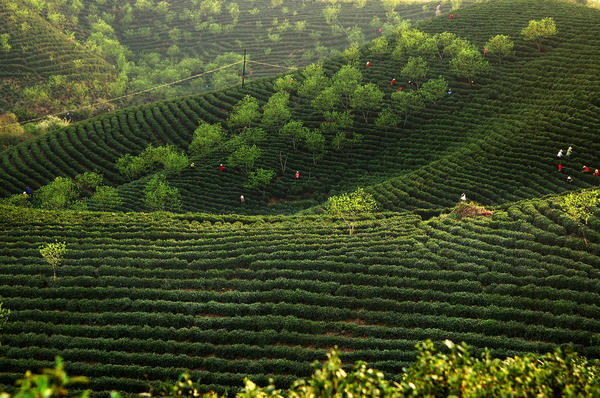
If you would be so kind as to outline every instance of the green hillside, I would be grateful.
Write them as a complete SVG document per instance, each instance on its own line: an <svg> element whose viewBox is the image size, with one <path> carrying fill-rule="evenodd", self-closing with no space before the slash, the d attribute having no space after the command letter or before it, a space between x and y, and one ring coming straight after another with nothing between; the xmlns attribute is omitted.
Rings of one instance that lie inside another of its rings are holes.
<svg viewBox="0 0 600 398"><path fill-rule="evenodd" d="M85 49L75 40L24 5L20 5L16 8L9 6L9 1L0 1L0 34L5 42L0 52L0 108L17 112L24 117L56 111L61 111L71 106L79 106L84 102L105 97L109 94L109 85L116 80L114 67L98 55L93 54Z"/></svg>
<svg viewBox="0 0 600 398"><path fill-rule="evenodd" d="M546 1L524 2L514 0L481 4L457 11L452 21L445 15L419 26L429 32L452 31L480 46L494 34L508 34L515 40L516 54L501 65L493 64L489 73L477 80L473 89L449 71L447 60L432 63L429 77L445 76L454 93L410 117L405 128L379 128L355 115L354 130L364 135L364 141L340 153L330 147L333 134L325 132L329 151L315 166L306 150L291 153L286 174L279 170L279 153L289 144L272 132L261 146L264 152L258 166L278 170L277 182L269 186L266 195L243 189L245 178L238 170L228 167L225 173L217 173L218 164L226 162L227 154L219 150L196 162L197 166L170 180L183 195L183 210L219 213L237 212L253 214L293 213L319 204L331 194L360 185L369 185L382 209L401 210L421 208L435 209L452 205L463 191L470 198L489 205L598 184L598 177L578 172L584 164L597 169L600 143L594 138L600 123L596 116L599 107L600 67L596 60L600 55L600 12L570 3ZM37 188L60 175L72 176L86 170L98 170L112 184L117 185L125 200L123 210L143 210L141 195L146 178L129 183L117 173L113 162L124 153L137 154L149 144L172 144L186 150L199 120L224 123L233 105L246 94L251 94L264 104L274 92L271 79L248 84L246 89L235 88L124 110L70 126L65 130L16 147L1 154L0 188L5 194L22 192L25 186ZM373 55L364 47L359 65L365 82L376 83L388 95L396 89L389 84L391 77L397 77L403 65L386 55ZM546 45L546 52L536 53L534 44L521 39L520 32L530 19L551 16L556 19L560 34ZM293 119L303 120L308 127L318 127L323 118L306 100L292 93L290 101ZM572 145L575 153L566 163L566 174L573 174L576 180L571 186L565 182L565 175L556 172L555 155L557 150ZM325 69L332 75L345 61L341 56L326 62ZM238 198L244 192L248 200L245 207L240 207ZM300 170L303 178L294 180L294 170ZM372 68L365 67L364 60L372 60Z"/></svg>
<svg viewBox="0 0 600 398"><path fill-rule="evenodd" d="M116 1L2 0L0 4L0 34L8 34L9 51L0 50L0 56L3 61L0 71L4 89L0 106L5 110L16 111L21 120L44 115L50 111L79 110L70 114L78 120L88 117L91 111L104 112L106 104L97 105L98 99L112 98L198 75L203 75L177 85L165 86L147 93L115 101L117 106L145 103L154 100L197 93L239 83L242 69L240 64L215 73L205 73L227 64L241 61L243 50L247 48L249 59L261 62L250 64L247 73L248 79L277 74L289 67L300 67L321 58L341 51L352 43L362 43L392 30L400 20L418 20L433 17L435 5L431 3L409 3L393 1L346 2L333 5L328 2L254 0L237 2L220 0L144 1ZM48 82L51 76L65 77L66 81ZM323 10L328 8L330 12L328 21ZM89 104L96 104L89 108L79 109ZM444 4L443 9L449 10L450 4Z"/></svg>
<svg viewBox="0 0 600 398"><path fill-rule="evenodd" d="M246 375L262 385L272 376L280 387L311 373L311 360L324 359L326 351L337 344L346 362L364 360L395 378L415 357L415 343L424 339L464 341L476 347L489 347L496 356L550 351L553 347L571 342L577 351L591 358L600 357L600 284L600 218L589 219L589 249L575 234L578 227L549 199L518 203L487 218L459 221L446 217L423 222L413 214L382 214L359 222L355 235L349 236L345 225L318 217L243 217L235 216L85 213L62 213L2 208L1 224L0 289L4 306L12 311L9 323L4 327L0 349L0 382L10 384L26 370L50 366L56 354L65 358L70 373L90 376L93 390L145 391L145 376L152 380L174 378L186 368L209 389L234 391ZM52 271L37 252L40 243L64 239L69 249L53 284Z"/></svg>

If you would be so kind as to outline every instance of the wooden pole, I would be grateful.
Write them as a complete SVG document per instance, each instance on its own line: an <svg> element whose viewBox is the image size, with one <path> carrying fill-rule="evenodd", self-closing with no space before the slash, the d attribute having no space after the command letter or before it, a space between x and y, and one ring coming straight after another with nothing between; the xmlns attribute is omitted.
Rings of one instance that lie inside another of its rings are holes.
<svg viewBox="0 0 600 398"><path fill-rule="evenodd" d="M243 62L242 79L242 89L244 88L245 78L246 60L246 49L244 49Z"/></svg>

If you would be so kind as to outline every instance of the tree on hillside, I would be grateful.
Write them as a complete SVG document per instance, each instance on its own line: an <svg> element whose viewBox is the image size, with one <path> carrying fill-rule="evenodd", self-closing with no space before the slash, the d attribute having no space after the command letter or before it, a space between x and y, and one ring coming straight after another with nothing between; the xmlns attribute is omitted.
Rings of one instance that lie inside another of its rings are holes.
<svg viewBox="0 0 600 398"><path fill-rule="evenodd" d="M292 144L293 149L295 150L297 141L305 136L308 131L308 128L304 126L302 121L290 121L283 126L279 131L279 135L286 138L289 138Z"/></svg>
<svg viewBox="0 0 600 398"><path fill-rule="evenodd" d="M585 232L589 219L594 213L597 210L600 203L600 189L588 190L564 195L559 203L560 206L570 218L577 222L582 233L586 246L589 246Z"/></svg>
<svg viewBox="0 0 600 398"><path fill-rule="evenodd" d="M351 97L357 87L361 84L363 76L359 69L351 65L343 65L333 77L332 82L332 86L335 92L340 96L343 106L347 109L349 108Z"/></svg>
<svg viewBox="0 0 600 398"><path fill-rule="evenodd" d="M146 207L151 211L174 210L179 210L181 207L181 196L178 189L169 185L164 174L162 173L158 173L149 180L145 186L144 191L144 202Z"/></svg>
<svg viewBox="0 0 600 398"><path fill-rule="evenodd" d="M348 224L349 230L349 234L352 235L354 231L356 222L359 217L373 211L377 206L373 196L359 187L357 190L351 193L346 193L328 198L327 207L327 212L332 216L341 218Z"/></svg>
<svg viewBox="0 0 600 398"><path fill-rule="evenodd" d="M489 69L489 63L485 60L480 52L475 49L469 48L463 48L450 62L451 70L457 75L466 79L468 83L472 86L472 83L475 77L483 73Z"/></svg>
<svg viewBox="0 0 600 398"><path fill-rule="evenodd" d="M304 137L306 146L311 153L312 153L313 163L315 166L317 163L317 158L319 158L324 154L325 146L325 138L322 133L318 130L308 130Z"/></svg>
<svg viewBox="0 0 600 398"><path fill-rule="evenodd" d="M350 106L354 109L361 112L366 123L368 123L368 118L369 112L378 110L382 103L384 94L374 83L367 83L369 84L359 86L355 89L350 102Z"/></svg>
<svg viewBox="0 0 600 398"><path fill-rule="evenodd" d="M335 87L331 86L325 88L312 99L311 104L313 108L322 112L326 112L332 109L336 108L341 101L341 96Z"/></svg>
<svg viewBox="0 0 600 398"><path fill-rule="evenodd" d="M188 148L188 150L191 154L196 155L204 156L225 140L225 133L220 123L210 124L203 121L198 128L194 132L192 140Z"/></svg>
<svg viewBox="0 0 600 398"><path fill-rule="evenodd" d="M295 87L294 82L294 75L290 74L277 78L274 84L274 87L277 92L281 92L284 91L289 93L292 92Z"/></svg>
<svg viewBox="0 0 600 398"><path fill-rule="evenodd" d="M118 209L122 204L123 202L121 198L118 193L117 188L110 186L99 186L91 197L87 201L89 205L94 207L99 210L104 211L109 211Z"/></svg>
<svg viewBox="0 0 600 398"><path fill-rule="evenodd" d="M36 200L39 204L41 208L48 209L67 209L72 207L79 198L79 193L76 185L70 178L62 177L57 177L52 182L40 188L36 196Z"/></svg>
<svg viewBox="0 0 600 398"><path fill-rule="evenodd" d="M266 187L270 184L273 179L275 175L274 171L270 169L257 168L256 170L249 173L248 180L244 186L249 189L253 189L256 188L260 190L264 197L266 193Z"/></svg>
<svg viewBox="0 0 600 398"><path fill-rule="evenodd" d="M488 51L490 55L497 55L498 59L498 63L501 64L504 57L508 56L513 52L514 43L508 36L504 35L496 35L488 40L488 41L485 45L485 47Z"/></svg>
<svg viewBox="0 0 600 398"><path fill-rule="evenodd" d="M528 26L521 31L521 33L526 40L530 40L535 42L538 48L538 52L542 52L542 40L546 39L553 36L557 34L557 30L555 22L552 17L547 17L540 20L530 20Z"/></svg>
<svg viewBox="0 0 600 398"><path fill-rule="evenodd" d="M42 256L51 266L53 270L53 281L56 281L56 276L57 268L59 267L66 252L66 242L56 242L54 243L50 243L44 244L40 246L39 251Z"/></svg>
<svg viewBox="0 0 600 398"><path fill-rule="evenodd" d="M393 128L398 126L400 122L399 118L397 116L397 112L393 108L388 106L384 110L379 113L378 117L375 122L375 124L379 129Z"/></svg>
<svg viewBox="0 0 600 398"><path fill-rule="evenodd" d="M93 172L85 172L75 176L75 182L79 190L83 192L87 192L88 194L92 194L102 184L103 180L103 175Z"/></svg>
<svg viewBox="0 0 600 398"><path fill-rule="evenodd" d="M404 119L403 126L405 126L407 122L408 118L411 113L419 112L425 108L425 103L423 98L415 89L410 91L398 91L393 93L391 97L393 102L393 107L399 111L400 113L404 115Z"/></svg>
<svg viewBox="0 0 600 398"><path fill-rule="evenodd" d="M423 58L419 56L420 57L410 57L407 63L401 71L401 75L405 78L418 89L422 80L426 77L428 69L427 62Z"/></svg>
<svg viewBox="0 0 600 398"><path fill-rule="evenodd" d="M265 128L270 129L278 130L284 123L290 119L291 113L288 107L289 99L289 93L285 91L279 91L272 95L263 107L262 123Z"/></svg>
<svg viewBox="0 0 600 398"><path fill-rule="evenodd" d="M236 147L228 158L228 163L233 167L240 167L244 174L249 175L252 168L253 168L256 161L261 155L262 153L261 149L254 144L250 145L247 143L243 142Z"/></svg>
<svg viewBox="0 0 600 398"><path fill-rule="evenodd" d="M257 99L249 95L247 95L234 106L228 118L228 124L232 129L247 128L249 127L259 120L261 116Z"/></svg>
<svg viewBox="0 0 600 398"><path fill-rule="evenodd" d="M439 76L439 79L431 79L424 83L419 91L424 100L428 102L434 102L442 98L447 96L448 88L447 82L443 76Z"/></svg>
<svg viewBox="0 0 600 398"><path fill-rule="evenodd" d="M434 35L433 37L435 41L437 55L442 61L448 54L444 51L446 47L450 46L454 41L457 38L455 34L450 32L442 32Z"/></svg>
<svg viewBox="0 0 600 398"><path fill-rule="evenodd" d="M303 83L300 86L297 91L300 96L308 98L313 98L321 92L324 88L328 86L329 80L325 75L321 63L316 63L307 66L302 72L304 79Z"/></svg>
<svg viewBox="0 0 600 398"><path fill-rule="evenodd" d="M3 308L3 304L4 303L0 302L0 331L5 326L8 321L8 318L10 314L10 310L6 308ZM1 346L1 342L0 344Z"/></svg>

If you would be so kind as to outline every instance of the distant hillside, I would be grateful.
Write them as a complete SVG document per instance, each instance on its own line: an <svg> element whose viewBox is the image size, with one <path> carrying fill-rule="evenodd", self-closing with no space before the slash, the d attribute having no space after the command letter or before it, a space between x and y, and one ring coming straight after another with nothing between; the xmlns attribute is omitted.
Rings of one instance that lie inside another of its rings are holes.
<svg viewBox="0 0 600 398"><path fill-rule="evenodd" d="M0 33L4 44L0 50L0 109L15 111L23 119L33 116L80 106L91 101L110 95L110 85L116 78L114 67L101 57L88 51L77 42L20 2L15 8L10 1L0 1Z"/></svg>
<svg viewBox="0 0 600 398"><path fill-rule="evenodd" d="M111 98L197 75L241 60L243 51L247 49L249 59L262 62L248 65L246 74L248 79L277 74L289 67L300 67L323 57L339 52L353 43L361 43L392 30L400 20L417 20L433 17L435 6L433 2L413 4L394 1L345 2L334 5L327 2L299 1L244 0L239 2L218 0L146 1L129 0L116 2L93 0L78 2L23 0L1 0L0 5L0 34L7 33L10 51L4 53L8 61L0 69L0 77L4 77L3 100L0 105L5 110L16 111L21 120L58 110L75 109L101 98ZM116 102L117 106L145 103L154 100L198 93L239 83L242 69L241 63L232 67L172 86L166 86L143 95L125 98ZM71 117L81 120L89 116L90 111L103 111L110 106L103 104L79 112L71 112ZM66 76L66 81L49 80L53 76Z"/></svg>

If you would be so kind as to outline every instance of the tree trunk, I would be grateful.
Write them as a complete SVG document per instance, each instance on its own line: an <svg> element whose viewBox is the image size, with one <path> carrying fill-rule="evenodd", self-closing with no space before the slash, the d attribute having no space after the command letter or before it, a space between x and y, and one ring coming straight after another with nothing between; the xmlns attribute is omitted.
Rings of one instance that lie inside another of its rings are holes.
<svg viewBox="0 0 600 398"><path fill-rule="evenodd" d="M56 281L56 267L53 267L53 281Z"/></svg>
<svg viewBox="0 0 600 398"><path fill-rule="evenodd" d="M351 235L352 236L354 232L354 228L355 228L354 224L351 224L350 226L349 235Z"/></svg>
<svg viewBox="0 0 600 398"><path fill-rule="evenodd" d="M408 116L408 112L406 112L405 115L403 126L404 127L405 127L407 122Z"/></svg>
<svg viewBox="0 0 600 398"><path fill-rule="evenodd" d="M361 112L363 113L363 116L366 124L368 124L368 120L367 119L368 113L365 111Z"/></svg>
<svg viewBox="0 0 600 398"><path fill-rule="evenodd" d="M541 40L536 40L536 43L538 48L538 52L542 53L540 52L542 52Z"/></svg>
<svg viewBox="0 0 600 398"><path fill-rule="evenodd" d="M279 154L281 170L282 170L282 173L286 173L285 172L287 166L287 163L288 155L285 156L285 159L284 159L281 151L280 150Z"/></svg>
<svg viewBox="0 0 600 398"><path fill-rule="evenodd" d="M317 162L316 164L316 154L317 153L313 152L313 163L316 167Z"/></svg>

